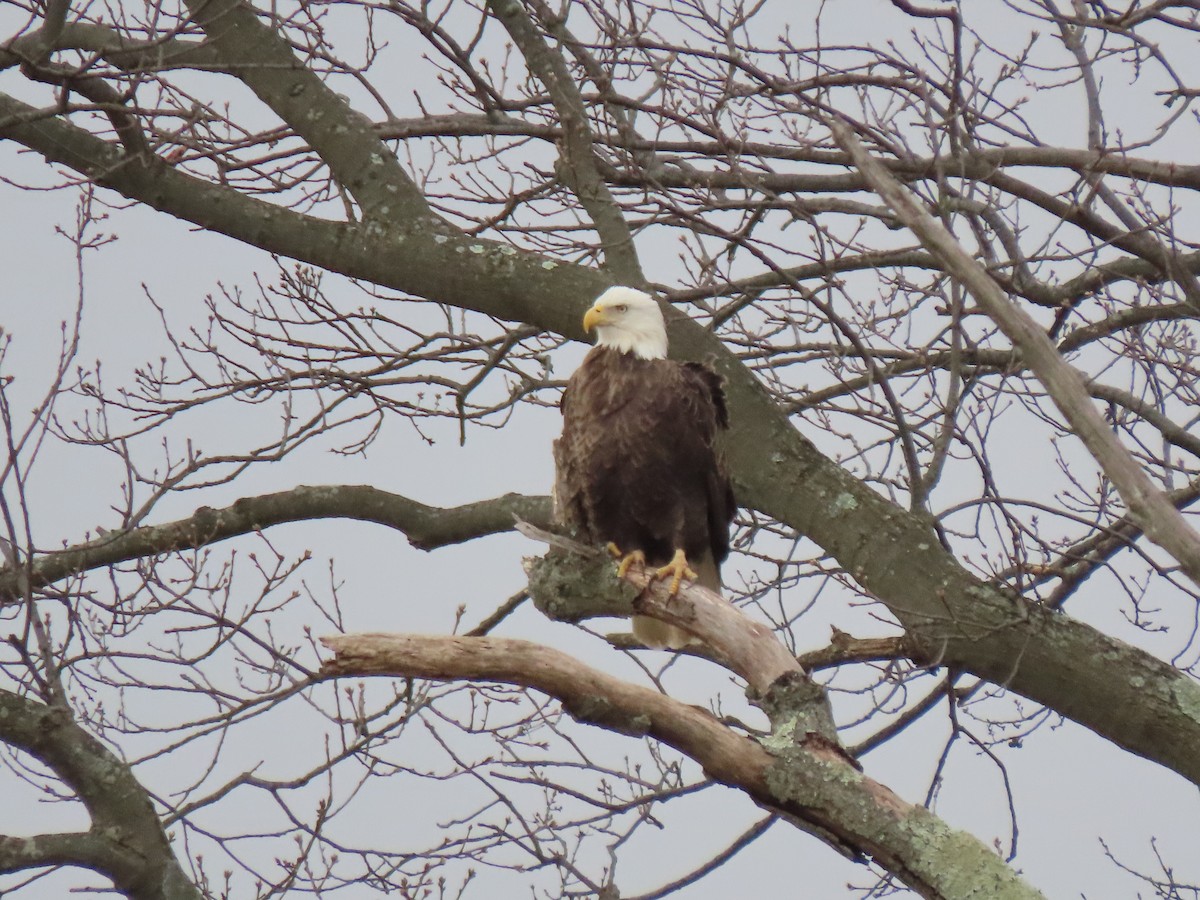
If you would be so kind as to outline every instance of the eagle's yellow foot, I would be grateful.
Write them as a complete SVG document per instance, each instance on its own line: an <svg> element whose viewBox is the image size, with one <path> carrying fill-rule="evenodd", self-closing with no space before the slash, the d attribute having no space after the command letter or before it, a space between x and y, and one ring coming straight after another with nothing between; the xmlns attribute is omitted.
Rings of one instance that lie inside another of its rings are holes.
<svg viewBox="0 0 1200 900"><path fill-rule="evenodd" d="M690 568L687 562L686 555L682 549L677 549L670 563L656 570L653 579L659 579L671 576L671 581L668 594L672 598L678 593L682 580L686 578L693 581L697 579L697 573Z"/></svg>
<svg viewBox="0 0 1200 900"><path fill-rule="evenodd" d="M635 550L623 557L618 549L614 555L620 559L617 571L617 577L623 579L633 565L645 566L646 561L644 553L640 550ZM609 547L611 553L616 549L615 545L610 543Z"/></svg>

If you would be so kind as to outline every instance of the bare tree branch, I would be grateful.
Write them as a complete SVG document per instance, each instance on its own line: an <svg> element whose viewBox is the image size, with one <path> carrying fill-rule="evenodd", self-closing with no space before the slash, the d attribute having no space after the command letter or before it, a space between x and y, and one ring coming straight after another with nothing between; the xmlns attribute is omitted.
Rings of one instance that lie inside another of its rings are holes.
<svg viewBox="0 0 1200 900"><path fill-rule="evenodd" d="M1041 893L1023 884L996 854L968 835L948 829L923 808L907 804L883 786L862 775L836 753L807 741L790 720L780 723L765 745L732 733L705 711L598 671L559 651L515 639L369 634L322 638L322 642L336 655L321 670L326 677L384 675L441 680L497 681L534 688L558 699L577 720L631 736L651 736L696 759L713 780L743 789L761 805L810 824L823 834L879 861L925 898L968 898L986 889L993 896L1040 898ZM945 877L947 857L956 857L954 879Z"/></svg>
<svg viewBox="0 0 1200 900"><path fill-rule="evenodd" d="M449 229L431 210L424 197L372 129L370 122L355 112L311 70L302 65L280 35L259 20L259 14L245 0L193 0L188 5L196 21L204 28L213 48L230 70L319 153L338 181L358 200L367 216L384 222Z"/></svg>
<svg viewBox="0 0 1200 900"><path fill-rule="evenodd" d="M154 556L185 549L194 549L280 524L315 519L346 518L379 523L404 533L414 547L429 550L512 529L518 519L546 525L550 519L549 498L514 494L453 508L437 508L366 485L322 486L300 486L284 492L240 499L226 509L201 508L186 519L124 531L112 531L92 541L43 555L33 562L29 574L31 587L40 587L74 574L144 556ZM0 569L0 605L21 599L15 574Z"/></svg>
<svg viewBox="0 0 1200 900"><path fill-rule="evenodd" d="M7 837L0 840L0 858L14 868L37 856L41 864L70 863L88 866L111 878L115 886L133 900L196 900L202 896L178 864L152 801L126 765L72 720L67 710L45 706L6 691L0 691L0 739L30 754L60 775L79 795L92 819L92 828L87 834L23 839Z"/></svg>
<svg viewBox="0 0 1200 900"><path fill-rule="evenodd" d="M593 153L593 141L583 100L561 54L550 47L519 0L489 0L488 6L521 50L526 63L546 88L555 106L562 131L561 153L557 171L587 211L599 235L604 253L604 266L619 283L640 286L644 280L628 224L601 177Z"/></svg>
<svg viewBox="0 0 1200 900"><path fill-rule="evenodd" d="M1064 362L1043 330L1026 314L1007 300L982 267L959 246L952 236L872 159L846 125L831 119L830 127L861 171L910 229L939 257L1002 328L1047 389L1056 405L1120 492L1134 518L1148 538L1172 554L1196 584L1200 586L1200 534L1196 533L1122 446L1089 399L1086 387L1076 370Z"/></svg>

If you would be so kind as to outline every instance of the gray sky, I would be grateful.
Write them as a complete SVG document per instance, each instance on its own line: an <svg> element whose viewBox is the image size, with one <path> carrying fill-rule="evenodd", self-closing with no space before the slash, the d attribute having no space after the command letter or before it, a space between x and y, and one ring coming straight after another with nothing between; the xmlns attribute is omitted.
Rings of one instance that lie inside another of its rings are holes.
<svg viewBox="0 0 1200 900"><path fill-rule="evenodd" d="M1104 860L1101 838L1128 864L1153 870L1150 834L1183 880L1199 880L1200 805L1194 787L1070 724L1041 729L1020 748L996 748L1012 783L1021 825L1017 866L1050 897L1131 897L1140 884ZM203 299L223 285L253 289L253 272L272 280L275 267L267 255L145 209L114 209L104 226L120 239L87 256L80 365L101 359L110 386L124 382L134 366L165 352L147 292L167 307L173 329L203 322ZM326 560L335 559L347 629L443 633L453 626L455 607L464 603L468 628L524 584L520 560L541 550L518 536L495 537L427 554L413 549L398 534L370 525L328 522L273 529L268 538L283 553L311 549L315 558L301 572L314 585L326 583ZM231 485L172 498L155 510L152 522L185 515L199 505L223 506L243 494L284 489L297 484L367 483L435 505L449 506L509 492L546 493L552 478L549 445L559 426L552 410L523 410L501 431L474 432L464 448L450 422L431 427L438 440L430 447L401 422L391 423L365 459L334 456L316 446ZM6 276L0 291L0 323L11 340L2 374L14 377L18 409L33 403L50 379L63 318L70 316L78 295L72 247L54 229L72 227L73 192L29 192L4 182L0 187L0 238ZM751 886L762 896L837 897L868 880L866 873L785 824L779 826L726 868L680 894L688 898L729 898ZM46 547L79 540L98 526L111 527L121 472L101 451L48 445L30 483L36 538ZM671 859L681 847L691 862L703 858L697 848L718 847L762 814L742 797L716 791L663 809L664 830L647 828L621 855L622 890L648 889L674 874ZM950 823L1006 848L1009 825L998 769L962 743L954 749L935 811ZM866 771L914 803L923 798L945 727L943 716L933 716L865 759ZM637 678L636 667L601 641L524 609L499 633L550 642L607 671ZM267 727L253 729L226 761L232 771L266 758L283 770L304 765L307 752L279 722L311 723L295 700ZM366 800L357 827L386 841L396 803L418 817L454 804L456 796L405 783L390 796ZM0 771L0 792L21 799L0 805L0 833L29 834L58 819L61 811L40 803ZM1162 653L1162 643L1124 624L1099 577L1070 613L1118 636ZM832 591L809 619L801 650L824 645L829 623L881 632L868 610L850 611ZM718 690L733 703L739 694L726 678L695 663L681 663L667 678L676 695L703 704ZM41 163L0 142L0 174L19 185L48 181ZM577 727L575 737L608 747L614 756L638 751L633 741ZM644 246L655 279L672 281L675 254ZM1052 460L1015 461L1012 476L1054 479ZM872 17L853 17L858 41L879 39L857 30L878 12L881 33L892 27L888 4L872 4ZM171 790L174 764L147 765L144 776L159 790ZM528 879L496 874L496 895L518 895ZM257 816L261 804L233 799L221 816ZM350 303L362 302L353 287L331 276L330 291ZM280 625L299 641L305 625L322 634L321 622L285 621ZM1070 131L1078 128L1069 111L1056 109ZM13 74L0 72L0 89L12 89ZM240 418L224 438L238 444ZM741 564L737 559L726 581L735 582ZM1114 78L1105 89L1120 92L1126 87ZM852 703L835 697L839 714ZM238 542L244 554L255 542Z"/></svg>

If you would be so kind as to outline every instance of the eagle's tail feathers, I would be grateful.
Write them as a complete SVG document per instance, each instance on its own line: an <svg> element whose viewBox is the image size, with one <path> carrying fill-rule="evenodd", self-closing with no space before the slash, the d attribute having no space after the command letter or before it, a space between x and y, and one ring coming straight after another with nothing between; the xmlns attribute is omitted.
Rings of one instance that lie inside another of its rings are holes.
<svg viewBox="0 0 1200 900"><path fill-rule="evenodd" d="M682 649L693 643L699 643L699 640L680 627L646 616L634 615L631 623L633 635L645 646L654 649L666 649L677 650Z"/></svg>
<svg viewBox="0 0 1200 900"><path fill-rule="evenodd" d="M632 632L644 646L658 649L679 650L702 642L683 628L644 616L634 616L632 620ZM671 595L678 591L679 582L684 578L694 580L700 585L718 593L721 589L719 566L709 553L695 561L695 571L692 570L682 550L677 550L671 563L658 570L657 577L673 577Z"/></svg>

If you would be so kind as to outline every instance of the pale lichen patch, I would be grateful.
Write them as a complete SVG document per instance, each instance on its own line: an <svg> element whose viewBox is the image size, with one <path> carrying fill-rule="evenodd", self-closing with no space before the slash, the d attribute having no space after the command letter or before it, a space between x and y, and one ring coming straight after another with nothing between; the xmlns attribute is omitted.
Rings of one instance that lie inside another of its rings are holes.
<svg viewBox="0 0 1200 900"><path fill-rule="evenodd" d="M858 506L857 498L845 492L838 495L833 501L831 505L831 511L835 514L839 514L854 511Z"/></svg>

